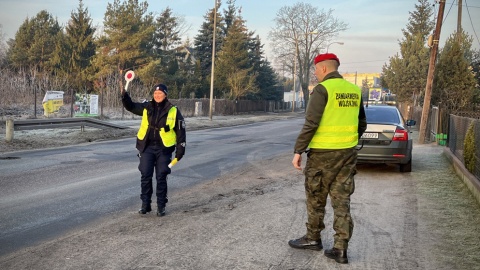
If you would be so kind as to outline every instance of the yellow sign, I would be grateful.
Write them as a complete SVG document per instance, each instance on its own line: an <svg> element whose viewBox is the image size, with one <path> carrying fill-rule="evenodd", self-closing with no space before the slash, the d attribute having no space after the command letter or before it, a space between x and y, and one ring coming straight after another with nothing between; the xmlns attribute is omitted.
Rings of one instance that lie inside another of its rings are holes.
<svg viewBox="0 0 480 270"><path fill-rule="evenodd" d="M63 96L64 92L62 91L47 91L42 102L42 103L44 110L44 115L47 116L58 111L63 105Z"/></svg>

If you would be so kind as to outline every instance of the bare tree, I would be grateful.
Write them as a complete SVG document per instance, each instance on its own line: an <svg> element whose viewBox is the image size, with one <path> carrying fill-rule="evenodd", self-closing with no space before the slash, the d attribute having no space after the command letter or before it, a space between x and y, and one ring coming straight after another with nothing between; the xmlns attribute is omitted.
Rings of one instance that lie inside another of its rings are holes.
<svg viewBox="0 0 480 270"><path fill-rule="evenodd" d="M308 89L314 57L329 45L328 44L338 36L339 32L346 30L348 25L334 17L332 8L327 11L321 10L309 4L303 3L298 3L294 5L282 7L278 12L275 20L276 24L269 33L274 55L278 62L284 63L291 72L295 74L295 57L297 62L296 74L304 95L306 104L308 101Z"/></svg>

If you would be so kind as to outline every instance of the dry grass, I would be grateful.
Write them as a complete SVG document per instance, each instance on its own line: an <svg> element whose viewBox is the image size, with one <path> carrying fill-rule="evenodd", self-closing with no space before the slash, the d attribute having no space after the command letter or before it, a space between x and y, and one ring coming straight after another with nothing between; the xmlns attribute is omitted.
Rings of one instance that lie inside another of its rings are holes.
<svg viewBox="0 0 480 270"><path fill-rule="evenodd" d="M438 163L446 163L441 160L446 158L441 154L437 155L430 155L429 160L418 160L417 164L423 168L417 168L415 173L417 181L416 186L419 195L418 200L418 212L421 216L421 220L425 220L424 228L420 237L425 238L425 242L436 243L426 248L431 249L427 253L444 255L438 258L438 269L480 269L480 206L466 186L459 178L449 166L440 170L433 170L429 168L439 168ZM419 243L422 243L422 239L419 239Z"/></svg>

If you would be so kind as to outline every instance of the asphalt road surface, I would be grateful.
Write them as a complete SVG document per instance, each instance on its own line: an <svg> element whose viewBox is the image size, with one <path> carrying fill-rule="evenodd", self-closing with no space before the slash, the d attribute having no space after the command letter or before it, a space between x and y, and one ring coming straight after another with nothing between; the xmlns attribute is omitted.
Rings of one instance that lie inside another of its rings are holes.
<svg viewBox="0 0 480 270"><path fill-rule="evenodd" d="M87 223L107 214L123 210L132 205L139 204L139 177L137 152L134 147L136 140L132 139L113 141L57 149L23 152L13 155L16 159L2 160L0 164L0 181L2 185L0 192L0 209L1 213L0 228L0 255L55 236L75 226ZM205 181L227 174L232 169L292 150L292 140L297 132L291 125L301 125L301 119L296 119L233 127L189 132L186 157L176 165L169 179L170 192L187 187L190 188Z"/></svg>
<svg viewBox="0 0 480 270"><path fill-rule="evenodd" d="M139 177L133 139L123 140L41 151L21 152L16 160L0 161L0 269L480 269L480 206L457 177L442 154L442 148L435 145L414 145L413 173L400 173L397 166L359 165L355 192L352 197L352 210L355 226L349 250L349 265L339 265L319 252L291 249L286 242L304 234L306 217L302 174L291 166L293 143L304 120L299 119L259 123L243 126L189 132L186 157L176 165L169 180L169 202L166 216L160 218L151 213L144 216L135 213L139 206ZM326 229L322 234L322 242L327 249L333 245L332 208L327 204Z"/></svg>

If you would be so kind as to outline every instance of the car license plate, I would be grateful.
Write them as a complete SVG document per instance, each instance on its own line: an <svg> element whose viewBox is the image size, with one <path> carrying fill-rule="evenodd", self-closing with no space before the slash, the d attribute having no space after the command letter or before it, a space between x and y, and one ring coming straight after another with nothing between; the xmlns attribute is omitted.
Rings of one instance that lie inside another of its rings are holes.
<svg viewBox="0 0 480 270"><path fill-rule="evenodd" d="M361 137L361 139L378 139L378 133L364 133Z"/></svg>

